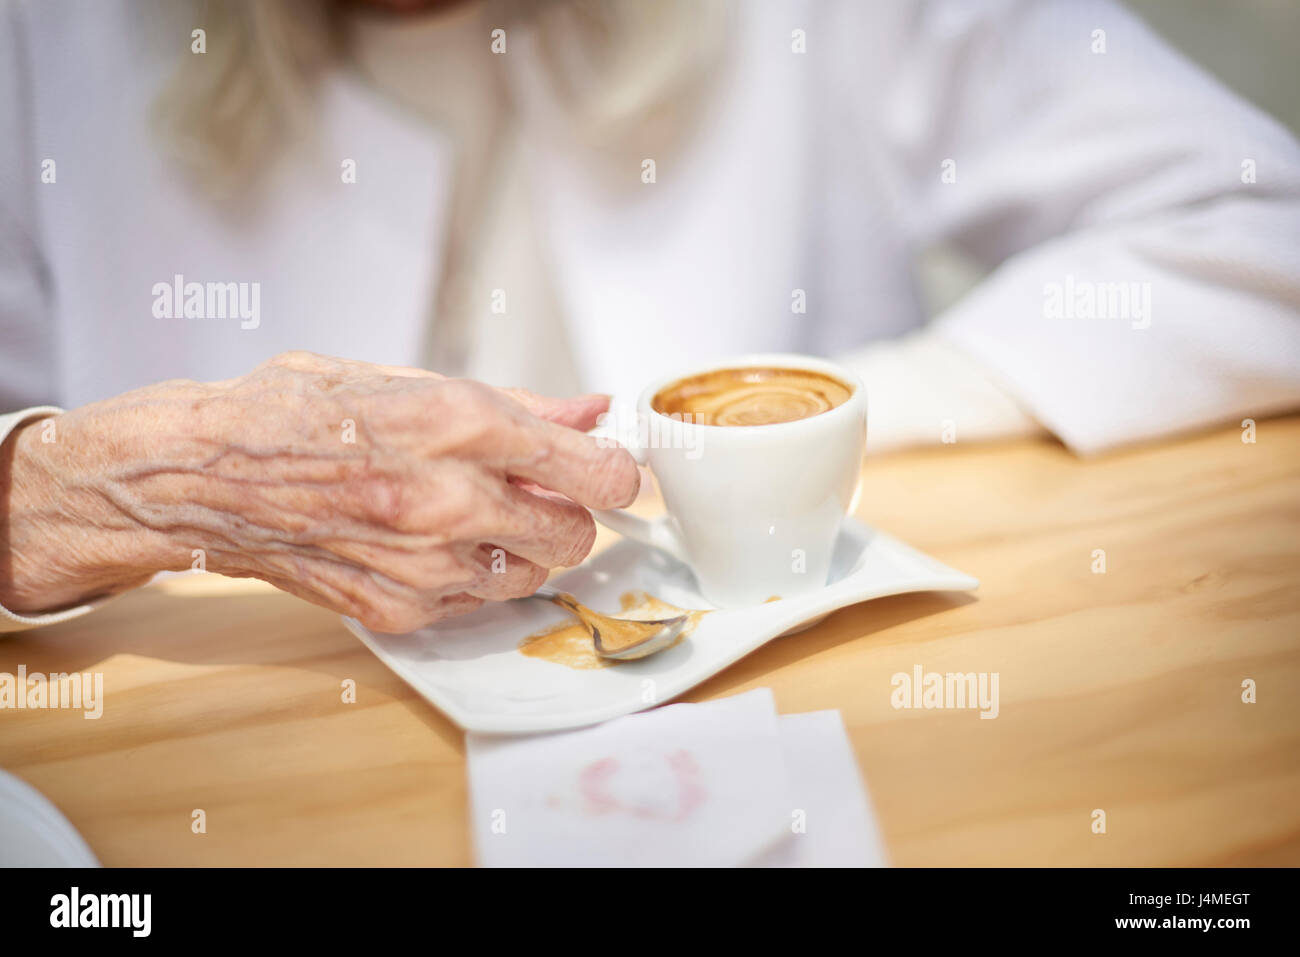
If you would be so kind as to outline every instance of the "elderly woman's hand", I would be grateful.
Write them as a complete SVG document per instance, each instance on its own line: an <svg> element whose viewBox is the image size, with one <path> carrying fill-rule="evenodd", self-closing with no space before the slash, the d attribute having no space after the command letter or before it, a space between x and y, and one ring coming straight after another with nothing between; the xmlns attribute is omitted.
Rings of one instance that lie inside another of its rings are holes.
<svg viewBox="0 0 1300 957"><path fill-rule="evenodd" d="M6 446L0 481L8 473L7 507L0 496L0 602L15 612L37 613L141 584L158 570L200 567L226 575L258 578L383 631L403 631L477 607L485 600L529 595L545 580L548 569L580 563L594 542L595 526L585 507L612 508L632 502L640 479L631 455L582 434L606 406L600 397L552 400L416 371L293 353L275 358L242 378L215 383L170 381L71 411L53 421L53 441L40 423L23 428Z"/></svg>

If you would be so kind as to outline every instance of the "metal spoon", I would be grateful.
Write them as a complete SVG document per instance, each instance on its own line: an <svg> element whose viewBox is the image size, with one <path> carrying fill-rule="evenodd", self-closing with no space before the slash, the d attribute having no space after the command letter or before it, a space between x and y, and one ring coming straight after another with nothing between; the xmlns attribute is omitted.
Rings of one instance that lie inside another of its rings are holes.
<svg viewBox="0 0 1300 957"><path fill-rule="evenodd" d="M685 614L665 619L641 621L607 616L593 611L580 603L570 594L548 587L541 587L531 597L549 601L569 611L582 622L592 636L595 651L602 657L618 660L629 660L643 658L665 649L675 642L690 619L690 614Z"/></svg>

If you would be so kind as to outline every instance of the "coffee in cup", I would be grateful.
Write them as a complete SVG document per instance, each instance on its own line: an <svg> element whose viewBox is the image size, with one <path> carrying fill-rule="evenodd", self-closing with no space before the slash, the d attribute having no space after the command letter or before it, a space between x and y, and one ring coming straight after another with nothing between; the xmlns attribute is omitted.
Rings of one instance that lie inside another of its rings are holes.
<svg viewBox="0 0 1300 957"><path fill-rule="evenodd" d="M853 393L853 387L829 375L809 369L765 366L717 369L678 380L655 394L650 407L659 414L703 425L740 427L775 424L800 420L834 409L848 400Z"/></svg>

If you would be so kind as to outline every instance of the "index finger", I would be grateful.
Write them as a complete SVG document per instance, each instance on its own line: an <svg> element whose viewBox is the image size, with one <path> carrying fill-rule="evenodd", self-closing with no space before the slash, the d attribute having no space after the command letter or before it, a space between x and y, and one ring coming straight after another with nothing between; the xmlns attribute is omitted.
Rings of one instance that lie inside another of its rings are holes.
<svg viewBox="0 0 1300 957"><path fill-rule="evenodd" d="M577 503L590 508L605 509L624 507L635 500L640 484L640 473L629 451L618 446L603 447L597 439L567 427L531 416L523 422L515 422L502 436L501 458L498 464L510 477L524 479L542 487L565 495Z"/></svg>

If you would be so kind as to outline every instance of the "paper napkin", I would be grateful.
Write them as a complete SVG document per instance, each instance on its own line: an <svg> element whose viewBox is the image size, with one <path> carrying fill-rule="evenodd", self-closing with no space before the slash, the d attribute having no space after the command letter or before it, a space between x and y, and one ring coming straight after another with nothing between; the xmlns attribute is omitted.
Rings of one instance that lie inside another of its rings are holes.
<svg viewBox="0 0 1300 957"><path fill-rule="evenodd" d="M788 790L792 803L787 840L754 862L756 866L773 867L838 866L886 866L883 843L838 710L779 716L778 727L789 781Z"/></svg>
<svg viewBox="0 0 1300 957"><path fill-rule="evenodd" d="M506 737L469 734L467 740L474 838L479 863L485 866L727 866L753 859L785 839L790 830L785 761L770 689L760 689L705 704L678 704L620 718L592 728L540 736Z"/></svg>
<svg viewBox="0 0 1300 957"><path fill-rule="evenodd" d="M758 690L705 703L672 705L575 731L524 737L467 735L474 844L482 866L797 866L882 865L884 856L870 808L838 711L777 717L770 689Z"/></svg>

